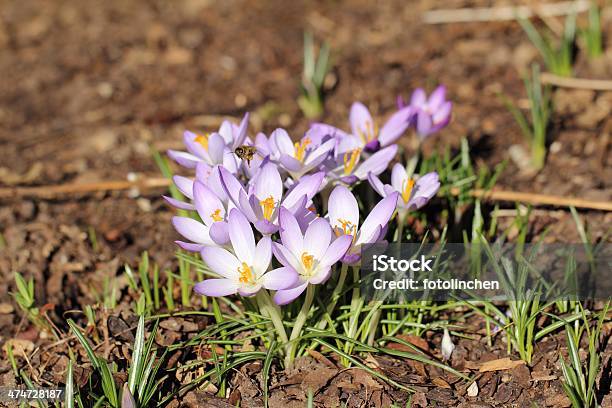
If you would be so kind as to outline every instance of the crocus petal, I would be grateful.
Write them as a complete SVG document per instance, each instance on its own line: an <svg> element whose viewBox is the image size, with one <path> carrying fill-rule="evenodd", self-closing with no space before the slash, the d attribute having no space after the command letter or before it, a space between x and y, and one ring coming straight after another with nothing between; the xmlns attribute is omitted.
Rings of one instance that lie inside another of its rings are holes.
<svg viewBox="0 0 612 408"><path fill-rule="evenodd" d="M210 176L212 171L212 167L204 161L197 162L195 174L196 176L196 180L198 180L204 183L204 184L208 184L208 180Z"/></svg>
<svg viewBox="0 0 612 408"><path fill-rule="evenodd" d="M371 115L368 109L362 102L356 102L352 104L350 111L349 118L351 129L353 135L357 136L361 134L364 135L368 134L369 130L373 125L373 120Z"/></svg>
<svg viewBox="0 0 612 408"><path fill-rule="evenodd" d="M270 136L270 141L273 143L280 155L288 155L292 157L295 155L295 147L289 135L286 130L280 128L273 131Z"/></svg>
<svg viewBox="0 0 612 408"><path fill-rule="evenodd" d="M246 112L235 134L232 148L235 149L239 146L243 145L247 135L247 130L249 122L249 118L250 116L249 112Z"/></svg>
<svg viewBox="0 0 612 408"><path fill-rule="evenodd" d="M331 268L329 267L321 267L314 276L309 279L309 283L314 284L320 284L325 282L331 275Z"/></svg>
<svg viewBox="0 0 612 408"><path fill-rule="evenodd" d="M271 196L276 204L281 200L283 192L283 183L280 174L276 165L270 162L269 162L260 169L254 184L254 195L260 200L264 200Z"/></svg>
<svg viewBox="0 0 612 408"><path fill-rule="evenodd" d="M417 124L416 126L418 134L422 137L429 134L432 126L432 121L431 117L428 113L423 111L419 111L417 115Z"/></svg>
<svg viewBox="0 0 612 408"><path fill-rule="evenodd" d="M421 88L417 88L412 94L411 96L410 105L414 107L422 107L425 105L427 98L425 91Z"/></svg>
<svg viewBox="0 0 612 408"><path fill-rule="evenodd" d="M323 256L320 260L320 266L330 266L332 265L342 258L350 247L352 242L352 236L348 235L342 235L334 240L325 252Z"/></svg>
<svg viewBox="0 0 612 408"><path fill-rule="evenodd" d="M396 141L406 130L410 124L410 119L412 115L413 109L412 107L407 107L394 113L380 130L378 138L381 147L385 147Z"/></svg>
<svg viewBox="0 0 612 408"><path fill-rule="evenodd" d="M174 183L180 192L187 197L191 199L194 199L193 192L193 185L194 181L189 178L177 175L172 178Z"/></svg>
<svg viewBox="0 0 612 408"><path fill-rule="evenodd" d="M240 285L238 289L238 293L242 296L249 297L249 296L253 296L261 289L262 285L260 284L254 284L252 285Z"/></svg>
<svg viewBox="0 0 612 408"><path fill-rule="evenodd" d="M177 232L189 240L199 244L210 245L215 245L209 235L209 228L205 225L191 218L175 216L172 220L173 225Z"/></svg>
<svg viewBox="0 0 612 408"><path fill-rule="evenodd" d="M380 195L385 198L386 194L384 190L384 185L380 179L375 175L369 172L368 176L368 180L373 189Z"/></svg>
<svg viewBox="0 0 612 408"><path fill-rule="evenodd" d="M174 207L179 209L190 210L195 210L195 206L192 204L177 200L171 197L165 196L166 195L162 196L168 203Z"/></svg>
<svg viewBox="0 0 612 408"><path fill-rule="evenodd" d="M290 172L297 172L301 171L303 167L303 163L293 157L283 153L281 153L280 158L280 162L285 169Z"/></svg>
<svg viewBox="0 0 612 408"><path fill-rule="evenodd" d="M214 222L210 227L209 233L211 238L215 243L219 245L223 245L227 244L230 240L229 234L229 230L227 222L220 221L218 222Z"/></svg>
<svg viewBox="0 0 612 408"><path fill-rule="evenodd" d="M435 111L434 115L432 117L433 122L436 127L445 126L450 120L452 108L452 102L444 102L439 109Z"/></svg>
<svg viewBox="0 0 612 408"><path fill-rule="evenodd" d="M299 180L286 195L282 203L283 207L290 209L294 207L297 203L301 202L303 197L306 196L307 200L311 200L318 191L325 176L325 172L319 172L314 174L301 177Z"/></svg>
<svg viewBox="0 0 612 408"><path fill-rule="evenodd" d="M396 208L399 195L398 193L394 193L389 196L381 200L372 210L363 223L360 230L359 238L364 237L359 243L372 242L368 239L373 235L373 231L379 226L384 226L388 223Z"/></svg>
<svg viewBox="0 0 612 408"><path fill-rule="evenodd" d="M206 246L201 244L196 244L177 240L175 241L174 241L180 248L185 250L189 252L199 252Z"/></svg>
<svg viewBox="0 0 612 408"><path fill-rule="evenodd" d="M388 166L390 162L397 153L398 145L391 145L379 151L371 156L358 166L354 173L355 176L361 180L365 179L369 173L378 175L384 171Z"/></svg>
<svg viewBox="0 0 612 408"><path fill-rule="evenodd" d="M167 154L169 157L180 165L187 168L195 168L197 164L201 159L189 153L180 151L172 150L167 150Z"/></svg>
<svg viewBox="0 0 612 408"><path fill-rule="evenodd" d="M266 273L262 276L261 282L263 287L270 290L281 290L285 289L290 288L296 283L298 279L298 275L294 269L290 267L282 267L270 271Z"/></svg>
<svg viewBox="0 0 612 408"><path fill-rule="evenodd" d="M223 163L223 159L225 147L226 147L225 142L221 136L217 133L212 133L208 139L208 150L212 163L219 164Z"/></svg>
<svg viewBox="0 0 612 408"><path fill-rule="evenodd" d="M255 242L253 232L250 224L246 217L237 209L233 209L230 213L228 222L230 241L238 259L248 265L252 265L253 263L255 251Z"/></svg>
<svg viewBox="0 0 612 408"><path fill-rule="evenodd" d="M309 153L308 153L304 163L305 166L311 169L317 166L323 162L327 157L329 153L334 147L336 143L335 140L329 140L318 147Z"/></svg>
<svg viewBox="0 0 612 408"><path fill-rule="evenodd" d="M290 303L302 294L308 285L308 282L305 282L295 287L290 289L280 290L275 294L274 298L274 302L278 305L284 305Z"/></svg>
<svg viewBox="0 0 612 408"><path fill-rule="evenodd" d="M189 152L194 155L205 160L209 161L209 157L208 153L204 147L200 143L196 142L197 135L194 133L186 130L183 134L183 140L186 147Z"/></svg>
<svg viewBox="0 0 612 408"><path fill-rule="evenodd" d="M265 219L260 219L256 221L255 221L254 225L259 232L264 235L271 235L275 233L279 230L279 227L273 223Z"/></svg>
<svg viewBox="0 0 612 408"><path fill-rule="evenodd" d="M298 223L294 215L282 206L279 211L280 234L283 245L287 247L292 253L296 254L301 253L303 246L303 237Z"/></svg>
<svg viewBox="0 0 612 408"><path fill-rule="evenodd" d="M340 185L335 187L328 200L328 217L332 228L341 227L340 220L346 221L356 228L359 222L359 210L357 201L351 192L344 186Z"/></svg>
<svg viewBox="0 0 612 408"><path fill-rule="evenodd" d="M391 173L391 186L397 191L401 193L405 187L407 182L408 178L405 167L399 163L396 163L393 167Z"/></svg>
<svg viewBox="0 0 612 408"><path fill-rule="evenodd" d="M365 230L360 231L355 241L354 248L360 248L366 244L374 243L380 239L383 229L382 225L376 225ZM348 264L350 262L344 261Z"/></svg>
<svg viewBox="0 0 612 408"><path fill-rule="evenodd" d="M231 145L233 141L233 126L231 122L227 120L224 120L219 128L218 133L223 139L226 145Z"/></svg>
<svg viewBox="0 0 612 408"><path fill-rule="evenodd" d="M220 174L220 179L225 191L228 196L234 203L238 208L239 202L240 192L244 193L244 187L233 174L223 167L217 167Z"/></svg>
<svg viewBox="0 0 612 408"><path fill-rule="evenodd" d="M291 267L296 270L301 270L302 266L300 262L292 252L286 247L273 241L272 250L274 255L277 260L284 266Z"/></svg>
<svg viewBox="0 0 612 408"><path fill-rule="evenodd" d="M303 251L311 255L313 255L316 260L320 260L323 256L330 243L332 234L331 228L328 221L322 218L318 218L309 225L304 236L303 245Z"/></svg>
<svg viewBox="0 0 612 408"><path fill-rule="evenodd" d="M257 276L261 276L268 268L270 264L272 255L272 242L270 237L265 236L259 240L255 249L253 264L253 267Z"/></svg>
<svg viewBox="0 0 612 408"><path fill-rule="evenodd" d="M444 102L446 98L446 86L440 85L431 93L429 97L427 102L427 106L430 112L436 112Z"/></svg>
<svg viewBox="0 0 612 408"><path fill-rule="evenodd" d="M208 226L220 220L214 218L219 217L225 220L225 208L222 202L214 193L211 189L199 181L195 181L193 188L194 201L197 212L204 222Z"/></svg>
<svg viewBox="0 0 612 408"><path fill-rule="evenodd" d="M194 291L200 295L217 297L222 296L226 296L237 293L238 289L238 282L228 279L208 279L204 281L197 283L194 287Z"/></svg>
<svg viewBox="0 0 612 408"><path fill-rule="evenodd" d="M224 248L214 247L204 247L201 252L201 256L210 269L219 275L229 279L237 279L239 275L238 269L241 267L241 262L230 252Z"/></svg>

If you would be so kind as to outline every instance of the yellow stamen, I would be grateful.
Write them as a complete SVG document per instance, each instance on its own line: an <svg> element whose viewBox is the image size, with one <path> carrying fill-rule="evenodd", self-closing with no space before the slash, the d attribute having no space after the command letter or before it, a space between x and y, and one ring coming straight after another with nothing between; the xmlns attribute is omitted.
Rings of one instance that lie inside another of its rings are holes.
<svg viewBox="0 0 612 408"><path fill-rule="evenodd" d="M262 206L263 212L263 216L266 220L270 221L272 215L275 208L275 202L273 197L271 195L264 200L259 201L261 206Z"/></svg>
<svg viewBox="0 0 612 408"><path fill-rule="evenodd" d="M411 196L412 190L416 182L412 179L409 180L406 181L408 182L403 183L402 196L403 201L407 204Z"/></svg>
<svg viewBox="0 0 612 408"><path fill-rule="evenodd" d="M215 222L222 221L223 219L220 214L221 210L222 209L217 209L212 213L211 212L210 216Z"/></svg>
<svg viewBox="0 0 612 408"><path fill-rule="evenodd" d="M366 144L370 142L376 138L378 134L378 126L374 123L373 122L369 120L365 122L365 129L358 129L357 131L358 135L362 140L364 144Z"/></svg>
<svg viewBox="0 0 612 408"><path fill-rule="evenodd" d="M357 148L349 152L345 153L343 160L344 162L344 175L350 175L356 165L361 152L361 148Z"/></svg>
<svg viewBox="0 0 612 408"><path fill-rule="evenodd" d="M237 268L240 275L239 280L239 282L244 283L252 283L253 281L253 275L250 267L244 262L242 262L242 266Z"/></svg>
<svg viewBox="0 0 612 408"><path fill-rule="evenodd" d="M207 134L203 134L205 135L197 135L194 140L196 142L200 144L204 149L208 150L208 141L209 135Z"/></svg>
<svg viewBox="0 0 612 408"><path fill-rule="evenodd" d="M350 221L342 219L341 219L336 220L340 223L340 226L337 225L334 230L334 231L337 236L346 235L350 235L354 236L356 232L356 225L355 225Z"/></svg>
<svg viewBox="0 0 612 408"><path fill-rule="evenodd" d="M312 270L314 263L314 257L313 255L309 255L307 252L303 252L301 256L301 261L307 272L309 272Z"/></svg>
<svg viewBox="0 0 612 408"><path fill-rule="evenodd" d="M306 149L311 143L311 139L307 137L300 142L296 142L294 143L295 151L295 158L301 162L303 162L306 150Z"/></svg>

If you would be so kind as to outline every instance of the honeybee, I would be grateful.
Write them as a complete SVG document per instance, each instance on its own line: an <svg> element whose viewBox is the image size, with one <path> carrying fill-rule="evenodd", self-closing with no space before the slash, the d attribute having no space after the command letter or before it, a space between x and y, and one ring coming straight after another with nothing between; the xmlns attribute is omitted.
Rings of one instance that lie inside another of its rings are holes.
<svg viewBox="0 0 612 408"><path fill-rule="evenodd" d="M247 145L243 145L236 147L236 148L233 153L241 159L246 161L247 165L250 165L250 161L254 158L255 154L258 154L258 151L256 147Z"/></svg>

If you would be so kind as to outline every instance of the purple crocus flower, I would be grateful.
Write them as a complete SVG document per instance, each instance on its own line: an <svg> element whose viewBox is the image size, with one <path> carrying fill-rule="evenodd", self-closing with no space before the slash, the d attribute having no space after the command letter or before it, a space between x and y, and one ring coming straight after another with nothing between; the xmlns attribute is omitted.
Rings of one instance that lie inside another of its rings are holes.
<svg viewBox="0 0 612 408"><path fill-rule="evenodd" d="M406 130L409 127L413 109L410 107L403 108L394 113L379 130L368 109L362 102L356 102L351 106L349 118L352 134L357 137L360 143L360 147L364 148L368 151L376 151L381 148L388 146L395 142Z"/></svg>
<svg viewBox="0 0 612 408"><path fill-rule="evenodd" d="M226 219L226 215L229 209L225 203L207 186L201 182L196 180L193 184L193 205L203 222L198 221L188 217L175 216L172 221L177 232L192 242L175 241L182 248L189 251L199 251L206 246L213 246L224 245L229 242L229 234Z"/></svg>
<svg viewBox="0 0 612 408"><path fill-rule="evenodd" d="M298 278L293 286L278 291L274 297L275 304L283 305L289 303L298 297L306 288L310 284L320 284L326 281L331 274L331 267L344 255L351 244L351 237L346 235L340 236L332 241L332 230L328 221L322 218L315 219L307 228L303 234L298 222L291 212L281 207L280 212L280 228L281 243L273 243L273 252L286 271L296 273Z"/></svg>
<svg viewBox="0 0 612 408"><path fill-rule="evenodd" d="M447 126L451 119L452 103L446 100L446 88L443 86L438 86L428 98L423 88L416 89L413 93L408 108L412 108L414 113L412 121L415 125L418 136L423 139ZM403 106L403 100L398 100L398 105Z"/></svg>
<svg viewBox="0 0 612 408"><path fill-rule="evenodd" d="M233 209L230 213L228 222L230 239L233 253L224 248L214 247L206 247L201 250L201 256L210 269L222 277L218 279L208 279L195 285L195 291L200 294L208 296L225 296L238 293L244 296L251 296L257 293L262 287L271 290L278 290L290 287L294 284L298 275L293 271L283 268L268 271L271 261L272 253L271 249L272 243L270 237L262 237L256 245L253 232L250 223L238 209Z"/></svg>
<svg viewBox="0 0 612 408"><path fill-rule="evenodd" d="M381 240L384 236L386 227L394 212L397 204L399 193L393 192L379 202L368 215L361 226L359 228L359 210L357 200L349 190L344 186L340 185L334 188L330 195L328 203L328 213L327 217L336 235L352 235L352 244L350 248L342 259L342 262L349 264L355 264L359 262L361 257L361 246L368 246Z"/></svg>
<svg viewBox="0 0 612 408"><path fill-rule="evenodd" d="M354 141L357 138L350 136L340 141L335 153L335 159L332 165L334 169L330 171L330 176L337 179L346 184L351 184L357 181L366 179L370 173L377 175L383 172L396 154L398 149L398 145L393 145L383 148L361 162L362 151L362 147L355 147Z"/></svg>
<svg viewBox="0 0 612 408"><path fill-rule="evenodd" d="M287 194L283 194L284 188L283 182L277 167L274 163L268 162L261 167L247 192L239 181L228 171L222 168L220 170L222 182L226 189L227 194L234 203L262 234L267 235L275 233L278 229L278 214L279 208L283 207L300 216L301 218L305 216L312 199L319 189L325 175L322 171L311 175L303 176L298 182L293 185Z"/></svg>
<svg viewBox="0 0 612 408"><path fill-rule="evenodd" d="M405 168L401 164L397 163L392 167L391 180L391 185L382 183L376 175L372 174L368 176L370 183L374 190L383 197L385 197L396 192L400 194L401 199L398 200L398 210L403 213L421 208L436 194L440 187L439 177L437 172L431 172L419 177L416 181L408 176Z"/></svg>
<svg viewBox="0 0 612 408"><path fill-rule="evenodd" d="M328 140L320 144L316 144L314 139L307 134L298 142L293 143L287 132L282 129L277 129L270 137L269 141L271 152L271 160L278 160L279 165L286 171L297 181L301 176L318 167L328 156L330 152L335 146L335 140Z"/></svg>
<svg viewBox="0 0 612 408"><path fill-rule="evenodd" d="M222 124L218 132L214 132L210 134L197 134L186 130L183 135L184 142L187 152L172 150L167 151L168 156L184 167L191 168L195 168L199 162L204 162L209 165L213 166L218 164L222 165L232 172L236 174L241 160L233 154L235 148L245 143L249 114L246 113L239 127L226 121Z"/></svg>

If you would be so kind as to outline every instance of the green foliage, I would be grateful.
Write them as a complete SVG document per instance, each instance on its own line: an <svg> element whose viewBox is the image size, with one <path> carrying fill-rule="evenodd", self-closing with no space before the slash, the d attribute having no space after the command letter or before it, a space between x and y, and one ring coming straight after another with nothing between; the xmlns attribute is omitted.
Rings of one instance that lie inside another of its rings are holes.
<svg viewBox="0 0 612 408"><path fill-rule="evenodd" d="M560 39L555 39L553 33L546 31L541 34L529 20L522 18L518 20L530 40L540 53L548 70L557 75L564 76L572 76L572 67L574 56L574 51L576 32L576 15L575 10L567 15L563 32Z"/></svg>
<svg viewBox="0 0 612 408"><path fill-rule="evenodd" d="M330 58L330 48L328 43L324 42L319 49L318 58L316 55L313 37L311 33L307 32L304 35L304 62L301 86L301 94L298 100L299 107L307 118L317 118L323 114L324 84L325 78L331 67Z"/></svg>
<svg viewBox="0 0 612 408"><path fill-rule="evenodd" d="M544 166L546 154L546 147L547 131L549 124L552 108L551 90L549 86L542 86L540 78L540 70L538 64L532 66L531 76L524 76L524 83L526 91L530 104L530 121L510 99L501 94L500 97L512 115L522 131L523 135L530 144L532 166L536 169L540 169Z"/></svg>
<svg viewBox="0 0 612 408"><path fill-rule="evenodd" d="M603 54L601 21L600 16L600 11L597 3L593 1L589 10L588 19L588 24L586 28L580 30L579 32L586 46L587 53L590 58L595 58L599 57Z"/></svg>
<svg viewBox="0 0 612 408"><path fill-rule="evenodd" d="M601 356L599 348L600 337L603 324L607 317L607 313L609 308L609 300L599 315L595 328L591 328L585 311L580 304L583 326L579 328L573 327L569 324L565 324L568 351L569 355L569 363L561 356L561 366L564 379L563 384L563 388L566 394L569 398L574 408L593 408L598 406L596 396L596 380L601 364ZM588 341L588 354L585 362L582 362L579 355L579 344L583 333L586 333Z"/></svg>

